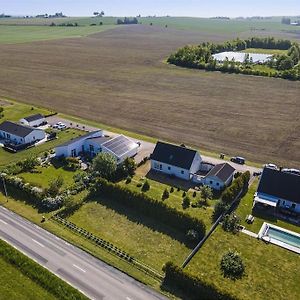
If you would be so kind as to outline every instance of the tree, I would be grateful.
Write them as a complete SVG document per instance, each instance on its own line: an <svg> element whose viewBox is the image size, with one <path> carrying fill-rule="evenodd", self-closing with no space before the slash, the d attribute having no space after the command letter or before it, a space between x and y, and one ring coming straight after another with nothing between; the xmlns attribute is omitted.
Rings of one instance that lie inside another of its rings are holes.
<svg viewBox="0 0 300 300"><path fill-rule="evenodd" d="M58 176L57 178L52 180L49 182L49 186L46 192L49 196L54 197L58 195L60 191L60 190L64 183L64 178L63 180L62 176Z"/></svg>
<svg viewBox="0 0 300 300"><path fill-rule="evenodd" d="M0 106L0 119L3 118L4 114L3 111L4 113L4 108Z"/></svg>
<svg viewBox="0 0 300 300"><path fill-rule="evenodd" d="M282 24L290 25L291 23L291 19L286 17L283 17L281 21Z"/></svg>
<svg viewBox="0 0 300 300"><path fill-rule="evenodd" d="M215 222L225 211L229 209L229 205L220 200L220 201L217 202L214 208L214 211L212 217Z"/></svg>
<svg viewBox="0 0 300 300"><path fill-rule="evenodd" d="M142 191L144 192L148 192L146 191L150 190L150 185L148 181L149 180L146 180L143 185L142 187Z"/></svg>
<svg viewBox="0 0 300 300"><path fill-rule="evenodd" d="M188 230L188 231L186 235L187 240L190 242L195 242L199 240L199 235L197 231L193 229L192 229Z"/></svg>
<svg viewBox="0 0 300 300"><path fill-rule="evenodd" d="M32 170L38 165L38 161L36 157L30 156L32 157L29 157L23 161L18 164L21 166L21 167L23 171L28 171Z"/></svg>
<svg viewBox="0 0 300 300"><path fill-rule="evenodd" d="M106 13L102 10L100 14L100 17L103 17L105 14Z"/></svg>
<svg viewBox="0 0 300 300"><path fill-rule="evenodd" d="M99 12L94 12L93 15L95 16L99 16Z"/></svg>
<svg viewBox="0 0 300 300"><path fill-rule="evenodd" d="M136 166L135 160L132 158L126 158L123 163L122 166L122 167L124 171L125 176L133 176L135 174Z"/></svg>
<svg viewBox="0 0 300 300"><path fill-rule="evenodd" d="M238 232L240 223L240 218L234 214L230 214L229 216L228 214L224 216L222 223L222 227L224 231L230 232L234 233L234 234Z"/></svg>
<svg viewBox="0 0 300 300"><path fill-rule="evenodd" d="M168 188L166 188L163 193L162 196L162 200L164 200L168 198L169 198L169 193L167 189Z"/></svg>
<svg viewBox="0 0 300 300"><path fill-rule="evenodd" d="M100 152L94 159L92 165L92 170L94 173L94 175L102 177L108 180L111 180L115 174L115 173L117 169L117 164L116 160L112 154Z"/></svg>
<svg viewBox="0 0 300 300"><path fill-rule="evenodd" d="M244 273L245 269L244 263L239 255L236 251L230 251L223 255L223 256L221 260L220 267L221 270L224 276L234 280L242 277Z"/></svg>
<svg viewBox="0 0 300 300"><path fill-rule="evenodd" d="M182 202L182 206L184 210L185 209L189 207L190 207L190 202L191 202L189 197L187 196L185 197L184 198Z"/></svg>
<svg viewBox="0 0 300 300"><path fill-rule="evenodd" d="M213 193L212 189L208 186L205 185L200 188L200 193L201 199L203 199L205 204L207 204L207 201L212 199L213 197Z"/></svg>

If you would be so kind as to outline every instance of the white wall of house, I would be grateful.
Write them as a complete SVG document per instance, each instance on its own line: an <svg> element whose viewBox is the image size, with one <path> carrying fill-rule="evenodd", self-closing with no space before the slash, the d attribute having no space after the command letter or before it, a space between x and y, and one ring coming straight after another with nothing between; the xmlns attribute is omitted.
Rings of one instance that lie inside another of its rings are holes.
<svg viewBox="0 0 300 300"><path fill-rule="evenodd" d="M208 186L212 188L212 189L219 190L223 189L225 185L225 183L217 177L215 176L210 176L208 177L204 177L202 181L203 184Z"/></svg>
<svg viewBox="0 0 300 300"><path fill-rule="evenodd" d="M170 175L173 175L179 178L186 180L190 180L191 178L190 170L179 168L178 167L163 163L159 162L155 160L151 160L151 169Z"/></svg>
<svg viewBox="0 0 300 300"><path fill-rule="evenodd" d="M274 202L278 205L278 201L279 203L279 207L284 208L294 208L294 211L298 213L300 213L300 203L293 202L291 201L276 197L267 194L261 193L257 193L256 196L262 199L268 200Z"/></svg>
<svg viewBox="0 0 300 300"><path fill-rule="evenodd" d="M190 173L195 173L199 171L202 161L202 159L200 155L198 154L200 153L196 153L196 154L193 161L191 166Z"/></svg>
<svg viewBox="0 0 300 300"><path fill-rule="evenodd" d="M24 138L19 136L8 133L4 131L0 131L0 137L4 139L8 140L16 144L24 144L29 143L40 140L44 139L46 136L45 132L42 130L40 130L36 129L38 130L33 130L30 134L25 137Z"/></svg>
<svg viewBox="0 0 300 300"><path fill-rule="evenodd" d="M63 156L66 157L78 156L79 154L80 153L84 151L88 151L88 147L87 143L88 139L86 137L82 137L82 139L76 140L74 142L64 146L59 146L55 148L55 152L57 157ZM99 137L103 136L103 131L98 131L100 132L95 132L93 135L89 136L89 138L94 137Z"/></svg>
<svg viewBox="0 0 300 300"><path fill-rule="evenodd" d="M25 143L30 143L36 141L43 140L46 136L45 131L37 129L35 130L33 130L30 134L25 137Z"/></svg>
<svg viewBox="0 0 300 300"><path fill-rule="evenodd" d="M25 119L21 119L20 122L21 124L33 127L37 127L44 123L45 121L46 123L46 119L44 118L43 118L29 122Z"/></svg>

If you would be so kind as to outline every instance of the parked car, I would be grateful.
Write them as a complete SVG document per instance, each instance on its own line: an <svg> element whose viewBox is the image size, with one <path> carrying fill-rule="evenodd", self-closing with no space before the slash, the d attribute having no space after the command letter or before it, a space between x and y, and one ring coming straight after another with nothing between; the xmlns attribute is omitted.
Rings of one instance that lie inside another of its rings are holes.
<svg viewBox="0 0 300 300"><path fill-rule="evenodd" d="M262 173L261 171L256 171L258 172L253 172L253 176L256 177L260 176Z"/></svg>
<svg viewBox="0 0 300 300"><path fill-rule="evenodd" d="M59 124L57 128L58 129L60 129L61 130L66 128L66 125L64 124Z"/></svg>
<svg viewBox="0 0 300 300"><path fill-rule="evenodd" d="M58 128L58 124L54 124L53 126L52 124L52 128L57 129Z"/></svg>
<svg viewBox="0 0 300 300"><path fill-rule="evenodd" d="M276 170L278 170L278 169L277 165L270 163L263 165L264 168L268 168Z"/></svg>
<svg viewBox="0 0 300 300"><path fill-rule="evenodd" d="M236 157L232 157L230 160L235 163L243 165L244 163L245 165L245 158L237 156Z"/></svg>
<svg viewBox="0 0 300 300"><path fill-rule="evenodd" d="M300 175L300 170L296 169L291 169L285 168L281 170L283 171L281 172L292 173L290 174Z"/></svg>

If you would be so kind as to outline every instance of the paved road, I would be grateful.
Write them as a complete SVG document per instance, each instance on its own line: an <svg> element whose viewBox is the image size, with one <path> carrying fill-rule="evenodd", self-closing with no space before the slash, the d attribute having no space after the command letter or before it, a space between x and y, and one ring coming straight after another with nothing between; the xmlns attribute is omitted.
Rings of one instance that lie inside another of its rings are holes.
<svg viewBox="0 0 300 300"><path fill-rule="evenodd" d="M0 238L6 241L40 264L48 269L81 291L91 299L108 300L108 299L117 300L151 300L166 299L166 298L128 276L86 253L43 229L8 210L0 206Z"/></svg>
<svg viewBox="0 0 300 300"><path fill-rule="evenodd" d="M85 125L80 123L73 122L69 120L61 118L57 116L54 116L47 118L47 120L50 125L54 125L58 122L63 122L69 127L80 129L83 129L87 131L92 131L99 130L99 128L94 127ZM155 144L148 142L140 140L141 145L138 153L136 157L135 158L136 162L138 163L145 157L150 155L153 151L155 147ZM230 162L227 163L231 164L237 171L242 172L244 172L248 170L253 174L253 172L257 172L262 170L261 169L254 167L253 167L246 165L242 165ZM201 155L203 161L208 162L213 164L217 164L224 163L224 160ZM115 136L117 134L112 132L104 131L104 134L111 136Z"/></svg>

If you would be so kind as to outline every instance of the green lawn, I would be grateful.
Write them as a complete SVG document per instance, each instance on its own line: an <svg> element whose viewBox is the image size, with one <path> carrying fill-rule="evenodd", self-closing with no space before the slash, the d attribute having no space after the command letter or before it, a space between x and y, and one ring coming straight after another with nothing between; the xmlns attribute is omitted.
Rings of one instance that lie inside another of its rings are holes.
<svg viewBox="0 0 300 300"><path fill-rule="evenodd" d="M42 172L40 173L22 173L17 176L23 178L25 182L29 182L35 186L39 186L43 188L47 188L50 182L60 176L62 177L64 181L63 188L66 188L70 186L74 183L73 176L79 171L73 172L74 171L69 171L60 166L57 167L52 165L48 167L37 167L36 170Z"/></svg>
<svg viewBox="0 0 300 300"><path fill-rule="evenodd" d="M274 245L270 244L267 245L260 241L241 233L234 235L230 233L225 233L220 226L216 230L188 265L187 270L193 274L199 276L211 283L213 283L225 291L229 291L244 300L261 299L270 299L275 300L284 299L295 300L299 299L300 289L299 280L300 272L299 255ZM239 252L246 266L246 275L240 280L233 281L222 276L219 268L222 255L228 251L230 248Z"/></svg>
<svg viewBox="0 0 300 300"><path fill-rule="evenodd" d="M40 300L40 299L47 300L52 300L57 299L49 293L40 286L24 275L17 269L12 265L3 260L0 256L0 299L7 299L30 300L35 300L33 299Z"/></svg>
<svg viewBox="0 0 300 300"><path fill-rule="evenodd" d="M86 36L95 33L101 32L115 27L114 25L92 26L65 27L53 26L18 26L0 25L0 44L11 44L31 42L45 40L50 40L68 38L74 37L73 38Z"/></svg>
<svg viewBox="0 0 300 300"><path fill-rule="evenodd" d="M179 192L177 189L177 179L173 179L169 179L169 181L173 181L174 191L172 194L170 191L171 187L170 183L165 183L159 182L155 180L147 179L150 185L150 190L145 193L151 197L160 201L162 201L162 194L166 188L169 192L169 198L163 201L168 205L180 211L187 213L196 218L203 220L208 230L212 224L212 218L213 208L217 200L212 200L208 201L208 206L196 207L189 206L189 208L183 209L182 205L184 188L181 188ZM142 175L145 169L149 169L149 163L137 169L136 175L132 179L131 183L126 184L126 180L119 183L129 188L134 191L141 192L141 187L137 187L137 185L145 182L146 178ZM193 197L193 190L188 190L186 193L189 197L192 203L196 204L200 198L200 192L196 192L196 197Z"/></svg>
<svg viewBox="0 0 300 300"><path fill-rule="evenodd" d="M248 48L248 49L241 51L245 53L250 53L265 54L269 54L273 55L278 54L287 54L287 50L271 49L252 48Z"/></svg>
<svg viewBox="0 0 300 300"><path fill-rule="evenodd" d="M91 202L84 205L68 219L79 226L112 243L118 247L124 250L139 260L149 265L160 272L163 264L169 260L175 261L176 263L181 264L190 251L186 246L166 234L161 232L160 229L166 230L166 225L160 224L159 219L155 220L139 215L130 209L121 206L115 207L108 207L103 204L94 202ZM168 231L173 231L172 228L167 228Z"/></svg>
<svg viewBox="0 0 300 300"><path fill-rule="evenodd" d="M54 112L52 112L46 109L25 104L8 100L3 99L3 101L0 97L0 106L3 106L4 109L3 116L0 120L0 123L7 120L18 122L21 119L27 116L28 116L39 113L46 115ZM1 27L0 25L0 29L1 31Z"/></svg>
<svg viewBox="0 0 300 300"><path fill-rule="evenodd" d="M0 168L2 168L8 164L11 163L15 163L24 159L31 155L36 156L41 154L46 151L48 151L65 142L82 134L82 132L78 130L74 129L67 129L67 130L59 132L58 134L58 138L54 140L47 142L32 148L17 152L18 153L11 153L6 151L1 148L0 149Z"/></svg>
<svg viewBox="0 0 300 300"><path fill-rule="evenodd" d="M270 217L261 215L262 216L259 216L255 215L255 219L253 224L247 224L245 221L246 217L248 214L252 214L252 208L254 193L256 192L258 184L258 183L257 179L256 182L252 184L248 192L241 201L237 210L236 209L236 214L240 217L242 222L241 225L245 226L246 228L247 229L255 233L258 233L264 221L287 229L293 231L300 233L300 227L281 220L278 220L275 218Z"/></svg>

